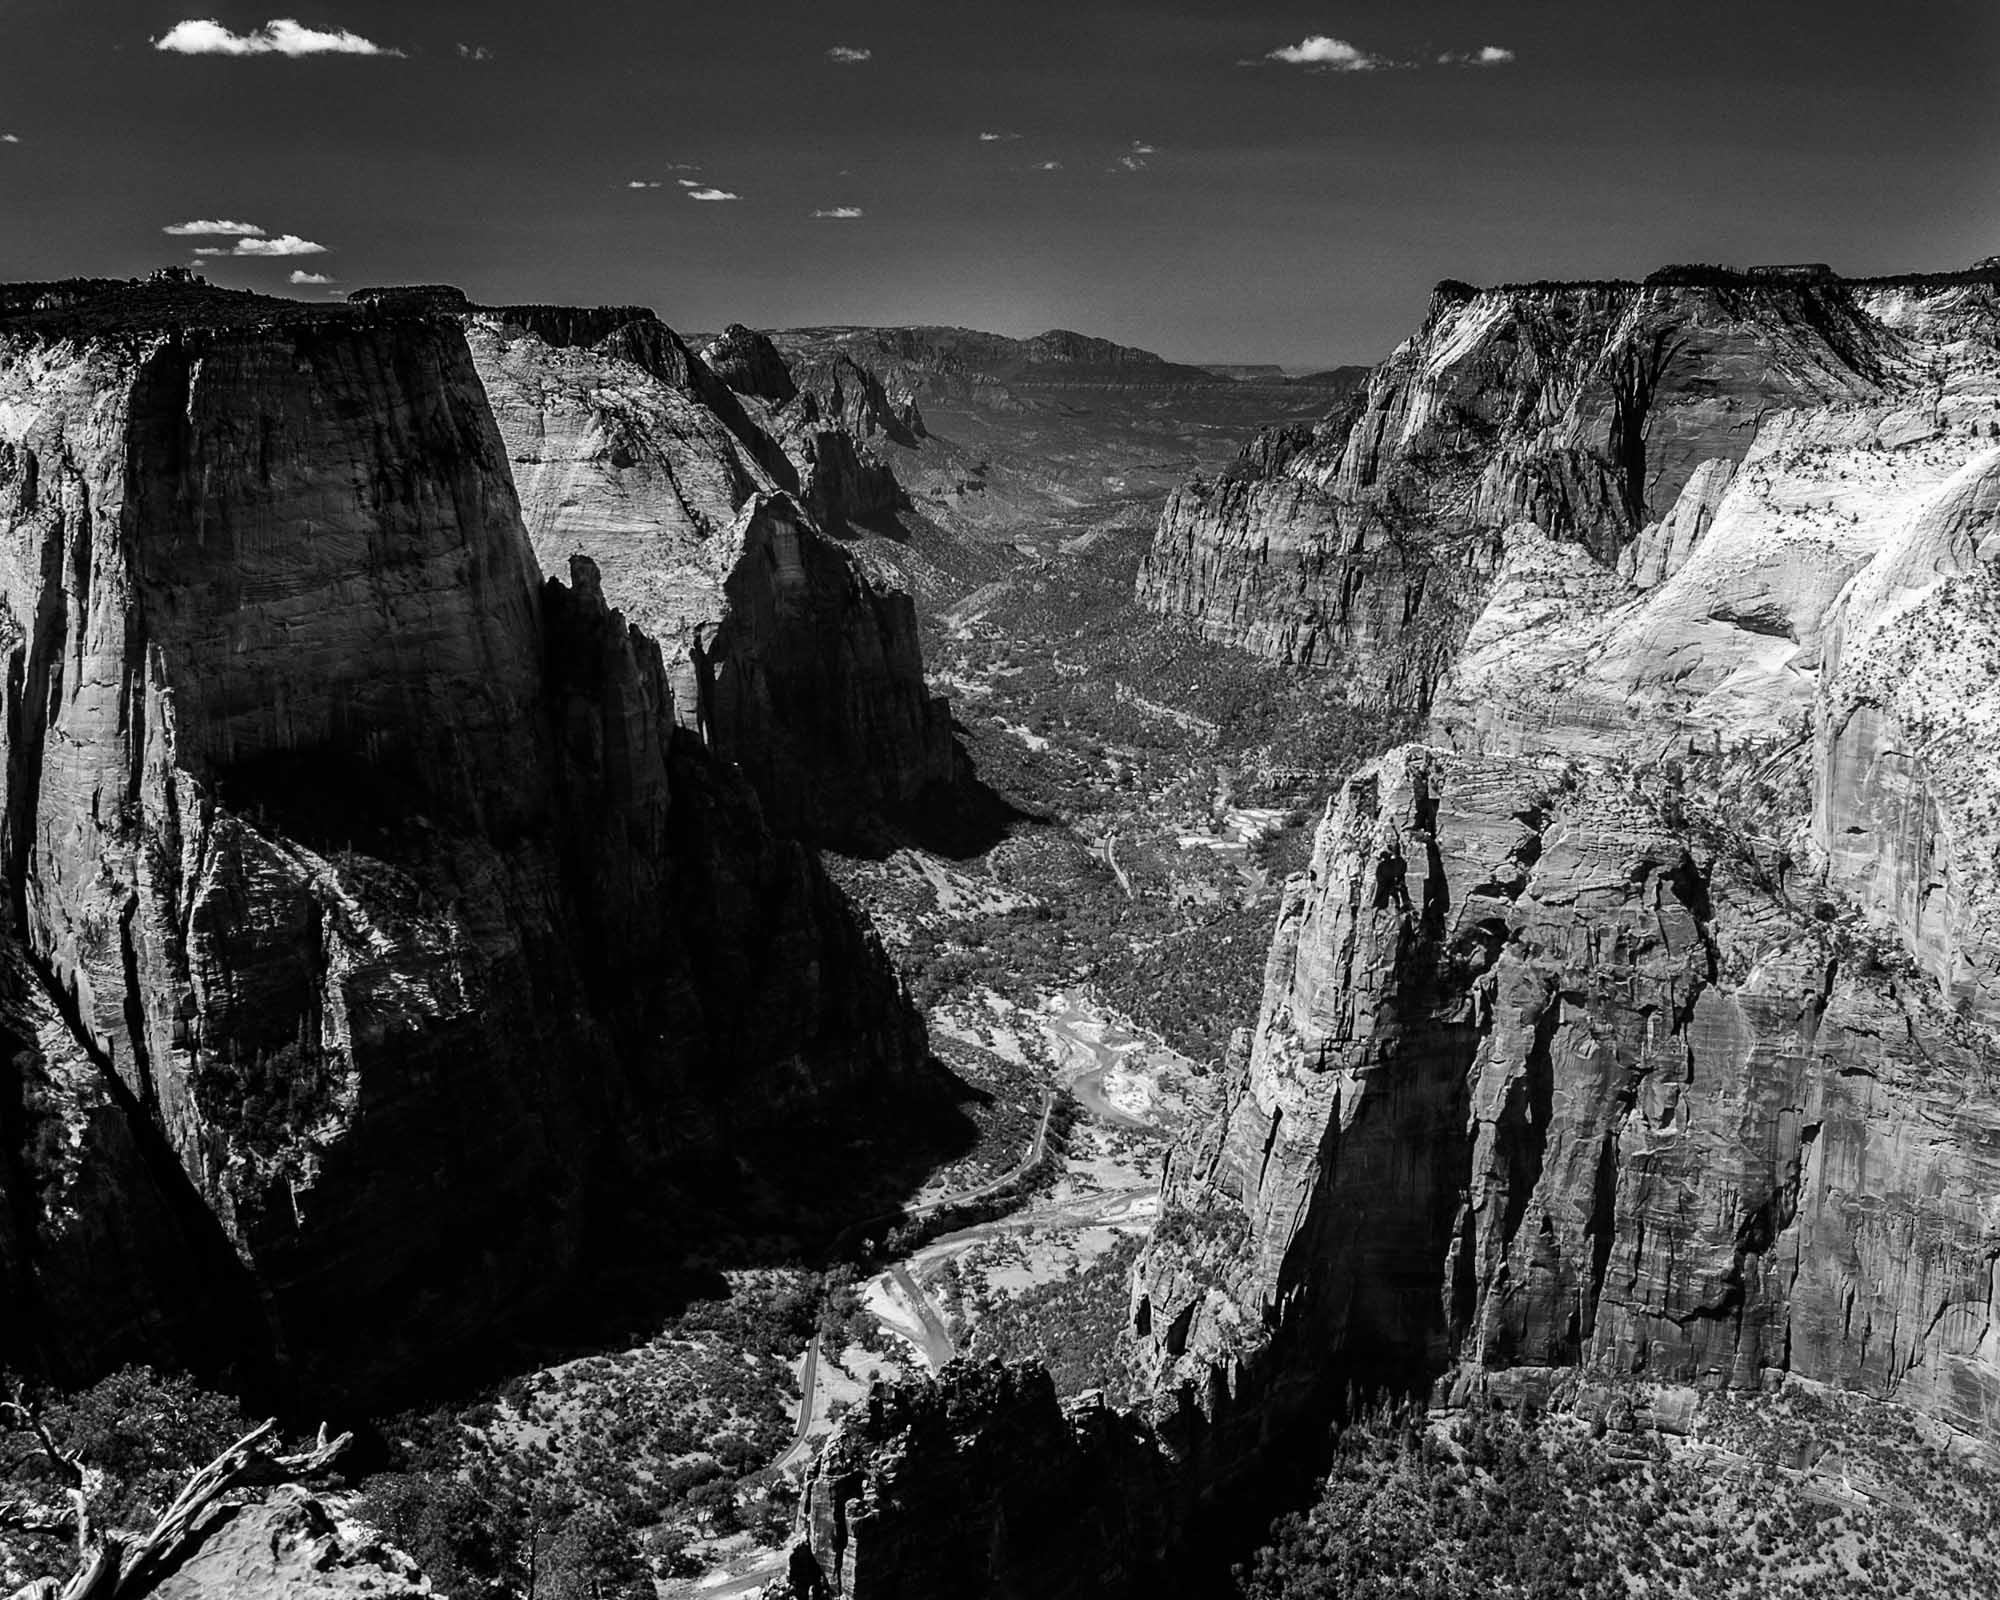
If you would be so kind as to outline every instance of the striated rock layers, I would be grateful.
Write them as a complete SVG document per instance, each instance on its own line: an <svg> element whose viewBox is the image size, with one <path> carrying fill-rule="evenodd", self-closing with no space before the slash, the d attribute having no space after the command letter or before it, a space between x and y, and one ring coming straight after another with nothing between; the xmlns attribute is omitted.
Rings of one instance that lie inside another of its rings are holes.
<svg viewBox="0 0 2000 1600"><path fill-rule="evenodd" d="M680 727L661 650L609 606L587 561L564 584L541 581L481 380L454 319L377 310L265 311L220 298L211 318L114 307L88 337L0 327L0 625L8 660L1 839L14 943L6 958L0 1282L7 1284L6 1357L74 1376L120 1359L173 1357L264 1372L306 1392L369 1393L561 1294L604 1217L773 1118L882 1089L921 1063L924 1038L877 943L801 846L772 837L748 788Z"/></svg>
<svg viewBox="0 0 2000 1600"><path fill-rule="evenodd" d="M1810 454L1835 439L1769 437L1766 423L1800 411L1854 413L1835 431L1840 449L1904 449L1916 443L1913 410L1930 415L1941 373L1958 388L1937 329L1894 317L1862 286L1830 278L1798 281L1670 270L1640 284L1536 285L1483 290L1441 285L1422 329L1377 370L1360 396L1310 429L1270 434L1227 473L1189 483L1169 501L1138 583L1141 602L1266 657L1339 674L1359 692L1423 711L1486 600L1508 547L1499 535L1523 523L1640 583L1656 583L1700 541L1735 468L1761 444L1765 456ZM1819 545L1839 545L1863 491L1851 485L1820 510ZM1752 631L1777 627L1752 601L1741 619ZM1806 521L1808 506L1778 489L1779 510Z"/></svg>
<svg viewBox="0 0 2000 1600"><path fill-rule="evenodd" d="M1363 398L1313 431L1271 434L1221 481L1191 484L1168 508L1138 585L1148 603L1249 648L1325 671L1352 695L1431 715L1435 738L1465 750L1530 754L1549 750L1645 764L1688 756L1813 767L1816 804L1742 819L1901 936L1957 1003L2000 1020L2000 824L1991 797L1995 706L1988 601L2000 439L2000 279L1991 270L1882 281L1670 269L1641 285L1559 285L1483 291L1441 287L1424 329L1375 374Z"/></svg>
<svg viewBox="0 0 2000 1600"><path fill-rule="evenodd" d="M677 722L749 775L775 827L820 839L861 842L919 811L926 798L957 781L959 761L946 707L926 691L914 609L907 595L877 585L823 529L869 512L899 492L887 468L863 466L850 435L835 421L802 434L776 428L756 385L780 393L790 377L769 344L723 370L751 388L742 398L649 312L525 307L473 312L464 319L474 362L492 404L536 552L552 568L580 551L600 567L608 600L663 646Z"/></svg>

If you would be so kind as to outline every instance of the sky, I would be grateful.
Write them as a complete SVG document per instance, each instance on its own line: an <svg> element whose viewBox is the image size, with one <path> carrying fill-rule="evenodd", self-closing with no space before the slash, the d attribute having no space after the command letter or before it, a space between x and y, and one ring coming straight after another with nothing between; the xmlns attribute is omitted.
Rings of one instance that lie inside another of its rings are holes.
<svg viewBox="0 0 2000 1600"><path fill-rule="evenodd" d="M1953 268L2000 252L2000 0L1395 0L1342 4L1214 0L926 0L542 0L534 6L458 0L0 0L0 279L139 274L166 263L198 264L215 282L313 298L376 282L454 282L480 300L649 304L676 328L946 322L1020 335L1063 326L1187 358L1317 365L1378 360L1420 320L1433 282L1639 275L1667 261L1827 261L1849 272Z"/></svg>

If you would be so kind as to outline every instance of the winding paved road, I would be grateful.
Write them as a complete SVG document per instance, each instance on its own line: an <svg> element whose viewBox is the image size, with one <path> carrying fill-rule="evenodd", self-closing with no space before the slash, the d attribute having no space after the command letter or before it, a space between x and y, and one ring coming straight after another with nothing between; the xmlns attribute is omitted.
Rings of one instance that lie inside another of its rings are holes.
<svg viewBox="0 0 2000 1600"><path fill-rule="evenodd" d="M816 1333L806 1351L801 1380L801 1398L793 1444L772 1464L776 1470L783 1471L804 1457L808 1450L814 1414L814 1404L820 1354L820 1338Z"/></svg>

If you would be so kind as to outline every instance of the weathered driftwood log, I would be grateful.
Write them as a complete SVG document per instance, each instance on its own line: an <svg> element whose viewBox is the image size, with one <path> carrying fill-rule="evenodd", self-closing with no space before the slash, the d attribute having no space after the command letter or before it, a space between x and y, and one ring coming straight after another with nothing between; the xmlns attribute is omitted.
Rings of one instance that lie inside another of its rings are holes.
<svg viewBox="0 0 2000 1600"><path fill-rule="evenodd" d="M136 1600L150 1591L208 1529L209 1514L227 1497L249 1488L264 1487L308 1477L325 1469L351 1442L351 1433L329 1440L323 1425L312 1447L292 1455L277 1455L271 1447L277 1424L273 1418L244 1436L191 1477L145 1537L134 1541L115 1533L92 1538L84 1508L79 1507L79 1539L84 1542L76 1572L65 1585L54 1579L41 1579L16 1592L11 1600Z"/></svg>

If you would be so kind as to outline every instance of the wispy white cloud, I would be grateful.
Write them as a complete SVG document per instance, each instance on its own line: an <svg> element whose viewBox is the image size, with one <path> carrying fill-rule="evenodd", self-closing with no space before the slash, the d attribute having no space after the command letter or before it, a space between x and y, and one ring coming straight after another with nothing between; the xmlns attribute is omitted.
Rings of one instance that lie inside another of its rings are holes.
<svg viewBox="0 0 2000 1600"><path fill-rule="evenodd" d="M696 189L708 186L701 180L680 178L675 181L680 186L687 189Z"/></svg>
<svg viewBox="0 0 2000 1600"><path fill-rule="evenodd" d="M850 206L838 206L830 208L814 210L810 215L816 219L850 220L862 218L865 214L862 208Z"/></svg>
<svg viewBox="0 0 2000 1600"><path fill-rule="evenodd" d="M327 253L327 247L292 234L285 234L274 237L242 237L237 239L233 247L197 247L193 253L200 256L219 256L277 258L306 256Z"/></svg>
<svg viewBox="0 0 2000 1600"><path fill-rule="evenodd" d="M347 29L322 30L307 27L292 19L273 19L260 28L239 35L213 19L179 21L163 35L150 41L157 51L187 55L251 56L280 55L294 58L313 55L337 55L401 57L404 51L380 45Z"/></svg>
<svg viewBox="0 0 2000 1600"><path fill-rule="evenodd" d="M625 183L624 187L629 190L645 190L662 188L662 183L658 180L630 180Z"/></svg>
<svg viewBox="0 0 2000 1600"><path fill-rule="evenodd" d="M460 58L477 62L488 62L494 58L494 52L488 47L481 45L471 45L461 42L456 45L456 52Z"/></svg>
<svg viewBox="0 0 2000 1600"><path fill-rule="evenodd" d="M19 144L21 141L19 136L11 132L0 134L0 143L13 144Z"/></svg>
<svg viewBox="0 0 2000 1600"><path fill-rule="evenodd" d="M239 221L201 219L165 226L161 231L169 236L184 237L264 236L266 230L258 225Z"/></svg>
<svg viewBox="0 0 2000 1600"><path fill-rule="evenodd" d="M1049 160L1040 163L1034 164L1030 170L1045 172L1051 172L1063 170L1063 163L1058 160Z"/></svg>
<svg viewBox="0 0 2000 1600"><path fill-rule="evenodd" d="M687 198L697 201L711 202L734 201L741 199L739 194L711 186L689 188Z"/></svg>
<svg viewBox="0 0 2000 1600"><path fill-rule="evenodd" d="M1308 67L1318 71L1345 72L1373 70L1387 63L1346 41L1325 35L1310 35L1298 44L1281 47L1268 53L1263 59Z"/></svg>
<svg viewBox="0 0 2000 1600"><path fill-rule="evenodd" d="M988 143L1017 141L1021 137L1020 133L1008 131L983 131L978 135L980 142Z"/></svg>
<svg viewBox="0 0 2000 1600"><path fill-rule="evenodd" d="M857 64L872 59L872 49L841 44L833 46L826 51L827 58L839 64Z"/></svg>
<svg viewBox="0 0 2000 1600"><path fill-rule="evenodd" d="M295 269L289 276L289 284L296 286L325 286L336 282L337 280L327 275Z"/></svg>
<svg viewBox="0 0 2000 1600"><path fill-rule="evenodd" d="M327 247L291 233L269 238L244 238L239 240L235 248L235 254L243 256L270 257L290 257L322 254L327 252Z"/></svg>
<svg viewBox="0 0 2000 1600"><path fill-rule="evenodd" d="M1516 53L1511 49L1487 44L1475 51L1445 52L1437 58L1439 64L1487 67L1509 64L1516 60Z"/></svg>
<svg viewBox="0 0 2000 1600"><path fill-rule="evenodd" d="M1146 170L1150 164L1149 158L1157 153L1157 148L1145 140L1134 140L1128 150L1115 158L1115 166L1110 170L1117 171L1136 172Z"/></svg>

